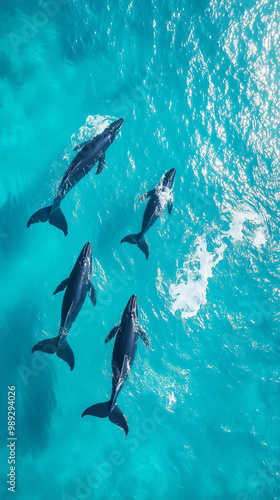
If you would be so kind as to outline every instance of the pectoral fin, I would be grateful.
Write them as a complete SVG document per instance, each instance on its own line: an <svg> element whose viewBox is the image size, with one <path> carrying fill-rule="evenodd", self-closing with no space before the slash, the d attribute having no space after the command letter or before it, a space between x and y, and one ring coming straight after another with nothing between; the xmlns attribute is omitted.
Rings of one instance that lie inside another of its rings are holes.
<svg viewBox="0 0 280 500"><path fill-rule="evenodd" d="M110 331L110 332L105 340L105 343L107 343L115 336L119 329L119 325L115 327Z"/></svg>
<svg viewBox="0 0 280 500"><path fill-rule="evenodd" d="M170 215L173 208L173 202L170 200L169 200L167 206L168 212Z"/></svg>
<svg viewBox="0 0 280 500"><path fill-rule="evenodd" d="M154 194L155 193L155 189L153 189L145 193L140 197L140 201L143 201Z"/></svg>
<svg viewBox="0 0 280 500"><path fill-rule="evenodd" d="M138 334L143 341L146 347L149 348L150 346L150 341L147 335L147 334L143 328L139 326L138 329Z"/></svg>
<svg viewBox="0 0 280 500"><path fill-rule="evenodd" d="M96 291L93 284L91 283L90 282L89 291L89 297L92 303L93 307L97 306L96 305L97 299Z"/></svg>
<svg viewBox="0 0 280 500"><path fill-rule="evenodd" d="M102 153L99 158L98 167L97 165L96 175L101 173L105 166L106 161L105 157L105 153Z"/></svg>
<svg viewBox="0 0 280 500"><path fill-rule="evenodd" d="M69 278L68 278L64 280L63 280L53 293L53 295L57 294L57 293L62 291L67 287L69 280Z"/></svg>

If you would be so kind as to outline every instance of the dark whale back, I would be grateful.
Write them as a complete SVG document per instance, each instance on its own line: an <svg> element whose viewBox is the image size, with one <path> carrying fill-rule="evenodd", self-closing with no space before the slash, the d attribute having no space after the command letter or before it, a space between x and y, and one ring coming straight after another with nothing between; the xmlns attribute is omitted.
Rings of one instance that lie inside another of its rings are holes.
<svg viewBox="0 0 280 500"><path fill-rule="evenodd" d="M90 258L85 251L85 247L84 247L78 258L70 275L68 284L63 299L61 317L61 327L64 331L68 332L78 315L84 302L88 291L92 273L92 263L91 252L90 253Z"/></svg>

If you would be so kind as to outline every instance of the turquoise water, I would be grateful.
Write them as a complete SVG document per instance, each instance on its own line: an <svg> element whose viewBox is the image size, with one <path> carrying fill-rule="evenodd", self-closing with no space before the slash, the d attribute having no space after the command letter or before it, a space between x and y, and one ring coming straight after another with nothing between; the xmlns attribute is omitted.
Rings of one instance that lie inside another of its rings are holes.
<svg viewBox="0 0 280 500"><path fill-rule="evenodd" d="M1 499L12 498L5 481L8 471L7 424L7 395L10 384L16 386L16 498L43 500L151 500L175 498L179 500L275 500L280 498L279 316L277 307L279 296L279 111L280 3L276 1L213 1L154 0L143 2L132 0L30 2L1 0L0 13L1 37L0 48L0 145L1 167L0 199L1 327ZM111 388L111 358L113 343L103 344L108 332L116 325L131 294L138 294L140 321L152 341L149 351L140 341L132 370L118 401L130 424L129 436L107 420L80 416L87 406L108 399ZM73 155L72 147L119 117L126 118L120 134L107 153L107 167L100 176L87 175L61 204L69 225L69 236L46 223L26 228L27 219L45 203L50 205L59 181ZM73 373L58 357L30 353L32 346L41 339L58 334L62 295L52 296L54 289L67 276L86 241L93 244L94 283L97 290L97 305L94 310L88 298L68 337L75 355L76 363ZM173 215L164 214L146 236L151 250L148 262L136 246L119 243L126 234L139 231L145 204L139 202L139 195L150 188L171 168L176 168Z"/></svg>

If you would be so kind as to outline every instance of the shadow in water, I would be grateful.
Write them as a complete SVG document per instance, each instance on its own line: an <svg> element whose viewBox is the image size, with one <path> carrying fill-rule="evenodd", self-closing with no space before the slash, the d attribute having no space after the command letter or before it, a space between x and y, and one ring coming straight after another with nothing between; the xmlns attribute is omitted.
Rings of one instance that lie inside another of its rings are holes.
<svg viewBox="0 0 280 500"><path fill-rule="evenodd" d="M0 313L2 329L0 341L0 350L2 354L1 369L1 390L4 402L7 398L8 386L15 385L16 389L16 435L20 437L20 454L36 449L41 449L47 445L50 426L51 415L56 405L56 400L53 387L54 377L51 366L46 357L35 358L31 353L31 349L34 342L34 330L40 328L37 318L38 303L35 297L23 297L20 302L15 302L12 307ZM0 427L6 435L6 413L1 411Z"/></svg>

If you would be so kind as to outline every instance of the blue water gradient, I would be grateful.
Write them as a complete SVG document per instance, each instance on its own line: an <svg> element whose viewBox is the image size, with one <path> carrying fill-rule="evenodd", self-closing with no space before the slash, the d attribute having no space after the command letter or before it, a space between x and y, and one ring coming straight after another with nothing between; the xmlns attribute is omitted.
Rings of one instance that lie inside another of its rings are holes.
<svg viewBox="0 0 280 500"><path fill-rule="evenodd" d="M40 1L2 0L0 7L0 141L1 175L0 189L1 401L0 424L1 500L13 498L7 490L7 385L16 385L17 472L16 498L23 500L87 500L168 500L280 500L279 313L279 117L280 12L278 0L199 0L96 1L66 0ZM130 424L129 437L107 420L79 416L89 405L106 400L110 396L112 344L103 344L108 332L117 324L129 297L136 292L140 308L140 322L152 340L149 351L140 341L130 376L118 400ZM90 240L93 246L94 281L97 291L97 308L93 309L88 298L68 338L77 360L74 371L55 356L30 355L32 346L41 339L58 334L62 295L51 295L59 283L67 277L83 245ZM120 117L126 118L120 134L107 153L107 167L100 176L87 175L61 204L69 225L69 236L46 223L26 228L27 219L42 206L51 204L58 184L73 154L72 147ZM144 206L138 196L155 185L165 171L176 167L173 213L164 215L146 236L151 250L148 262L136 246L119 243L124 236L140 229Z"/></svg>

